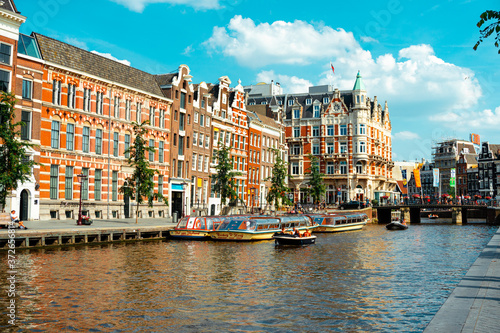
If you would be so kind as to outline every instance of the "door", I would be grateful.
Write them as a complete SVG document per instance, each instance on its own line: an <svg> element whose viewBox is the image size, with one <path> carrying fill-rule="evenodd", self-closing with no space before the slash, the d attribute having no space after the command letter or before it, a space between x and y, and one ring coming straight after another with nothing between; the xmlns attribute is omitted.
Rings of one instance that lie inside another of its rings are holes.
<svg viewBox="0 0 500 333"><path fill-rule="evenodd" d="M215 215L215 206L216 208L215 204L212 204L211 207L210 215L213 216Z"/></svg>
<svg viewBox="0 0 500 333"><path fill-rule="evenodd" d="M29 219L29 194L27 190L26 189L21 192L20 208L19 210L20 214L19 217L20 221L25 221Z"/></svg>
<svg viewBox="0 0 500 333"><path fill-rule="evenodd" d="M124 214L125 218L129 218L130 216L130 199L129 195L125 194L124 197Z"/></svg>
<svg viewBox="0 0 500 333"><path fill-rule="evenodd" d="M172 197L172 217L176 211L178 219L179 218L181 218L183 214L183 192L172 192L173 196Z"/></svg>

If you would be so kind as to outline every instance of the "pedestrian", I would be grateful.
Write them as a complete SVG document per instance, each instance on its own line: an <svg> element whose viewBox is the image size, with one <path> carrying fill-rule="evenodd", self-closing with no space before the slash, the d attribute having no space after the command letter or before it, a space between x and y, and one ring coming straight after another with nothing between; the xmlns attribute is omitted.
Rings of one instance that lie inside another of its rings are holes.
<svg viewBox="0 0 500 333"><path fill-rule="evenodd" d="M11 221L11 222L15 223L19 223L19 219L17 215L15 210L12 210L10 215Z"/></svg>

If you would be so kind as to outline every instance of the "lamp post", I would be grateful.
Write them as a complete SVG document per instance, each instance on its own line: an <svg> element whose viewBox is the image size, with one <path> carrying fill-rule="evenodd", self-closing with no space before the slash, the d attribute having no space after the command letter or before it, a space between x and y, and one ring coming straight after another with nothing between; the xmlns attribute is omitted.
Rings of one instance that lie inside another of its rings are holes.
<svg viewBox="0 0 500 333"><path fill-rule="evenodd" d="M80 183L80 192L79 207L79 211L78 216L77 225L82 225L82 216L81 212L82 200L82 187L83 181L87 179L87 175L82 174L78 174L77 176Z"/></svg>

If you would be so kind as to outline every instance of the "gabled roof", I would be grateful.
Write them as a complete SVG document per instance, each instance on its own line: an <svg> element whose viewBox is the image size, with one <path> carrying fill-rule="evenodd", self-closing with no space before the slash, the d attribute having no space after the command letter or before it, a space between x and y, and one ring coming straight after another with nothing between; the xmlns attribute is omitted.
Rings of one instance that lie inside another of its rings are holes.
<svg viewBox="0 0 500 333"><path fill-rule="evenodd" d="M168 74L164 74L156 75L155 76L156 81L160 87L165 86L173 84L172 83L173 78L179 74L177 73L172 73Z"/></svg>
<svg viewBox="0 0 500 333"><path fill-rule="evenodd" d="M38 43L42 57L46 61L91 75L102 79L133 88L152 94L159 96L164 96L156 80L154 75L142 71L115 61L87 51L57 40L37 33L32 33Z"/></svg>

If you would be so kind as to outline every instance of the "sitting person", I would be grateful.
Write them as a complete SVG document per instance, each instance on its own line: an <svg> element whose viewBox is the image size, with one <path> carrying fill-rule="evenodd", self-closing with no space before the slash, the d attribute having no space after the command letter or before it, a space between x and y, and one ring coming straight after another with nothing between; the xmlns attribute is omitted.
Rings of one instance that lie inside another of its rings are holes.
<svg viewBox="0 0 500 333"><path fill-rule="evenodd" d="M19 219L17 215L15 210L12 210L10 215L11 221L11 222L15 223L19 223Z"/></svg>
<svg viewBox="0 0 500 333"><path fill-rule="evenodd" d="M29 228L25 227L22 221L19 221L19 229L27 229Z"/></svg>
<svg viewBox="0 0 500 333"><path fill-rule="evenodd" d="M301 237L301 235L299 231L299 230L294 227L293 228L293 236L300 237Z"/></svg>
<svg viewBox="0 0 500 333"><path fill-rule="evenodd" d="M276 233L276 235L285 235L289 234L288 231L287 233L285 227L282 227L281 232Z"/></svg>
<svg viewBox="0 0 500 333"><path fill-rule="evenodd" d="M303 237L307 237L311 236L311 233L307 228L303 234Z"/></svg>

